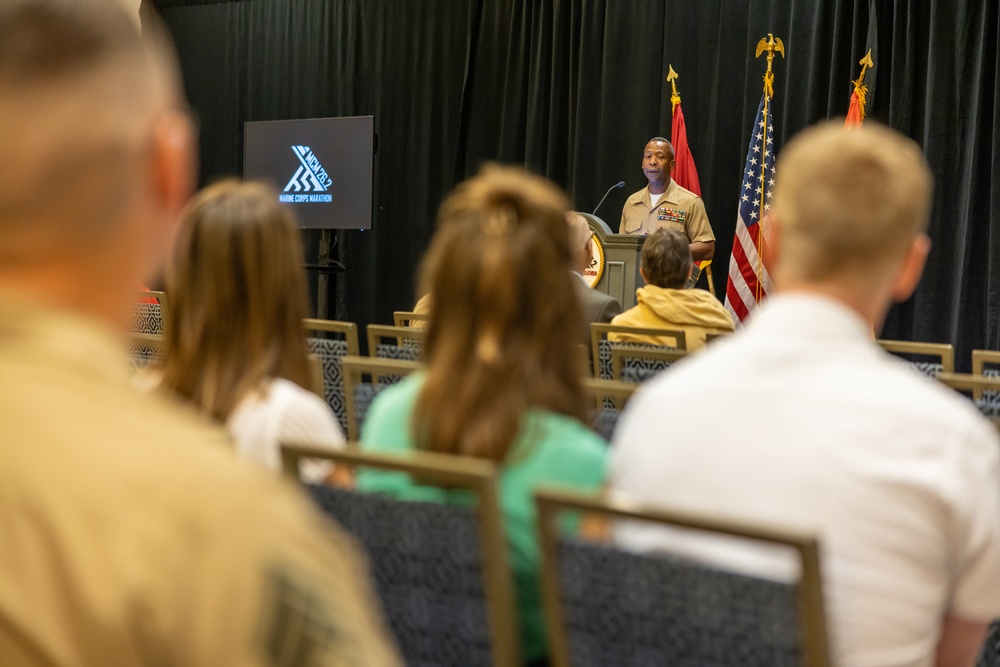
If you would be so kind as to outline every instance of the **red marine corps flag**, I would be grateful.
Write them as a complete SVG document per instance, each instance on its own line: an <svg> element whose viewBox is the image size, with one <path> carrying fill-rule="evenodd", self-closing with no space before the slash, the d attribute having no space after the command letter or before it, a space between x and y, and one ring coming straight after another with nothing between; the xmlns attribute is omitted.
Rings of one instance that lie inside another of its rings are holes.
<svg viewBox="0 0 1000 667"><path fill-rule="evenodd" d="M751 134L739 200L739 209L727 284L725 306L737 323L741 323L772 290L771 280L762 259L764 239L760 222L770 207L771 193L774 183L774 129L771 116L770 101L773 96L773 81L772 64L775 51L784 56L784 48L781 40L768 35L769 40L761 39L757 46L756 57L767 52L767 71L764 77L764 90Z"/></svg>
<svg viewBox="0 0 1000 667"><path fill-rule="evenodd" d="M672 177L680 186L689 190L700 197L702 196L697 170L687 139L686 125L681 105L681 99L676 86L677 73L673 70L672 65L668 65L669 69L666 80L671 83L672 89L671 101L672 107L672 125L671 140L674 150L675 166Z"/></svg>

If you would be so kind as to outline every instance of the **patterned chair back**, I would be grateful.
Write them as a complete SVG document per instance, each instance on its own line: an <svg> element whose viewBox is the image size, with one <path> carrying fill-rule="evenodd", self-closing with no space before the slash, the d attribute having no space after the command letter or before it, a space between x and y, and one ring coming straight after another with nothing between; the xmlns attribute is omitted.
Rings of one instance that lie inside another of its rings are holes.
<svg viewBox="0 0 1000 667"><path fill-rule="evenodd" d="M138 290L132 308L132 318L129 330L130 338L126 347L134 370L141 369L162 356L164 323L169 314L168 300L164 291Z"/></svg>
<svg viewBox="0 0 1000 667"><path fill-rule="evenodd" d="M423 348L426 337L426 330L404 327L369 324L367 330L368 351L370 356L378 358L411 361L420 361L423 356Z"/></svg>
<svg viewBox="0 0 1000 667"><path fill-rule="evenodd" d="M422 364L415 361L387 359L355 356L348 356L341 359L345 387L347 422L346 429L348 440L355 441L360 438L360 430L371 404L378 392L413 372L422 368Z"/></svg>
<svg viewBox="0 0 1000 667"><path fill-rule="evenodd" d="M323 396L337 417L342 429L347 433L348 419L345 389L340 360L346 355L359 355L358 329L356 323L318 319L305 319L302 324L307 334L306 341L309 352L317 358L321 367L322 375Z"/></svg>
<svg viewBox="0 0 1000 667"><path fill-rule="evenodd" d="M612 373L612 379L635 384L641 383L667 368L675 362L686 356L687 352L683 350L651 346L638 346L634 344L609 343Z"/></svg>
<svg viewBox="0 0 1000 667"><path fill-rule="evenodd" d="M444 493L461 496L456 504L397 500L378 494L353 491L324 485L311 485L306 488L320 507L352 533L368 552L375 586L405 662L410 665L444 665L521 667L511 574L506 563L506 549L496 492L495 466L484 461L417 452L407 456L389 456L350 450L342 453L283 444L282 451L285 470L294 476L301 458L326 458L337 464L392 470L419 478L422 485L445 487Z"/></svg>
<svg viewBox="0 0 1000 667"><path fill-rule="evenodd" d="M540 488L535 493L543 551L543 589L552 667L596 667L600 665L666 665L732 667L825 667L829 666L817 544L811 537L656 509L641 508L634 502ZM560 534L559 521L566 513L594 514L608 520L623 519L697 531L715 536L728 535L791 548L798 557L802 575L795 581L778 581L727 570L691 559L655 553L635 553L613 546Z"/></svg>
<svg viewBox="0 0 1000 667"><path fill-rule="evenodd" d="M934 343L928 343L879 339L878 343L882 348L901 359L916 370L930 377L934 377L940 373L954 373L954 348L952 344Z"/></svg>
<svg viewBox="0 0 1000 667"><path fill-rule="evenodd" d="M682 351L686 350L686 335L684 331L669 329L619 326L601 323L591 323L592 356L596 361L594 365L594 377L598 379L611 380L622 380L622 376L615 371L612 358L614 349L645 351L667 350ZM621 369L630 368L629 372L633 378L640 377L644 380L673 361L664 358L654 361L645 358L633 357L624 352L619 355L623 361ZM607 339L610 333L647 336L670 337L676 342L673 346L631 342L612 342Z"/></svg>
<svg viewBox="0 0 1000 667"><path fill-rule="evenodd" d="M162 335L138 333L132 332L129 336L126 346L133 370L137 371L144 368L153 362L162 358L164 340Z"/></svg>

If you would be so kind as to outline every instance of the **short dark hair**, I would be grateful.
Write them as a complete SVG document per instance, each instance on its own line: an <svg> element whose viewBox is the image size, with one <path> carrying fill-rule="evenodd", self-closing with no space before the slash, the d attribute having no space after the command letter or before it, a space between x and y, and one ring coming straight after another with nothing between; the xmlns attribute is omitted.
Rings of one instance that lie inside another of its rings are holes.
<svg viewBox="0 0 1000 667"><path fill-rule="evenodd" d="M683 288L688 279L692 262L692 257L687 237L682 232L661 228L645 239L641 254L641 267L649 283L662 288L677 289Z"/></svg>
<svg viewBox="0 0 1000 667"><path fill-rule="evenodd" d="M671 158L672 160L675 156L674 149L671 142L663 137L657 136L652 138L647 141L646 145L653 142L664 143L669 147Z"/></svg>

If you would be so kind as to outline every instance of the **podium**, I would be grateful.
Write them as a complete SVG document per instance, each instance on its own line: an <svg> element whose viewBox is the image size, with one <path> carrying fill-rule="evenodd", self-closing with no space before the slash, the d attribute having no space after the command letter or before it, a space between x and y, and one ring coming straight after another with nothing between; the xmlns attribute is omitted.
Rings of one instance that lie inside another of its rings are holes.
<svg viewBox="0 0 1000 667"><path fill-rule="evenodd" d="M639 271L641 251L646 235L629 235L612 233L611 228L599 217L586 213L580 213L588 222L603 250L604 266L599 280L595 288L610 295L619 301L623 309L629 309L635 305L635 291L644 284Z"/></svg>

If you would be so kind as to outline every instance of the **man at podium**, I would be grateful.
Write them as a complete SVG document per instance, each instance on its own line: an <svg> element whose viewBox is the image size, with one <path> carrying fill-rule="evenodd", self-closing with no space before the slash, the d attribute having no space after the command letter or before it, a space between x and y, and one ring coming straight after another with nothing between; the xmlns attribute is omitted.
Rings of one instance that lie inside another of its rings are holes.
<svg viewBox="0 0 1000 667"><path fill-rule="evenodd" d="M645 146L642 163L643 172L648 181L648 186L631 195L624 205L619 230L619 234L646 235L660 228L668 228L685 234L689 241L692 257L695 262L713 259L715 245L715 239L702 199L693 193L677 184L670 175L675 165L674 152L671 143L662 137L654 137Z"/></svg>

